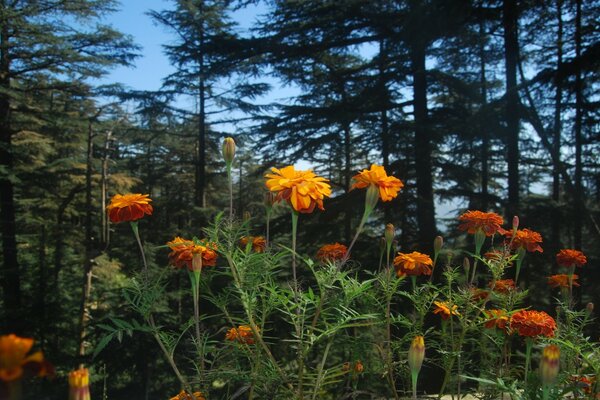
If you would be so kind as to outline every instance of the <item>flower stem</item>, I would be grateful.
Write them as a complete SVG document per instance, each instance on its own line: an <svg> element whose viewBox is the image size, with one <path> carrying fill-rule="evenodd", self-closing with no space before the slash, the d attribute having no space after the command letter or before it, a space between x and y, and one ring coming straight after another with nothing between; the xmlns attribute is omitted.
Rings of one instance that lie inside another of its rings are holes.
<svg viewBox="0 0 600 400"><path fill-rule="evenodd" d="M233 187L232 180L231 167L231 163L227 163L227 174L229 190L229 197L230 203L229 212L229 216L230 222L233 218Z"/></svg>
<svg viewBox="0 0 600 400"><path fill-rule="evenodd" d="M203 371L204 369L204 358L202 349L202 339L200 331L200 315L199 311L200 289L200 279L202 267L197 270L189 272L192 287L192 291L194 306L194 319L197 348L199 353L200 363L200 370Z"/></svg>
<svg viewBox="0 0 600 400"><path fill-rule="evenodd" d="M533 344L533 340L530 338L526 338L526 356L525 371L524 382L527 384L530 365L532 348Z"/></svg>
<svg viewBox="0 0 600 400"><path fill-rule="evenodd" d="M130 222L130 223L140 251L143 263L144 272L147 279L148 269L147 262L146 260L145 253L139 234L138 225L137 221L132 221L134 222Z"/></svg>

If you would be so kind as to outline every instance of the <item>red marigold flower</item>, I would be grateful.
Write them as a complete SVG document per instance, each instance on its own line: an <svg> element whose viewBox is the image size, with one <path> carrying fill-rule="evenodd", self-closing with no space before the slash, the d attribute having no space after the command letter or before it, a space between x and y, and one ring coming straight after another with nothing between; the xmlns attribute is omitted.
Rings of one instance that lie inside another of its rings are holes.
<svg viewBox="0 0 600 400"><path fill-rule="evenodd" d="M347 250L347 246L336 242L337 243L323 245L318 251L316 256L319 261L323 262L329 261L332 262L342 260L346 256Z"/></svg>
<svg viewBox="0 0 600 400"><path fill-rule="evenodd" d="M515 249L521 247L525 248L528 252L544 252L540 245L538 245L542 243L542 237L539 233L526 228L521 230L517 230L515 234L514 239L512 239L512 248ZM508 232L504 235L510 240L512 237L512 232Z"/></svg>
<svg viewBox="0 0 600 400"><path fill-rule="evenodd" d="M363 170L352 178L356 182L352 185L350 190L357 188L359 189L366 188L371 185L375 185L379 191L379 196L383 202L391 201L392 199L396 198L399 191L404 185L400 179L392 176L388 176L383 166L372 164L369 170L365 169Z"/></svg>
<svg viewBox="0 0 600 400"><path fill-rule="evenodd" d="M513 314L510 321L510 327L513 332L517 332L520 336L531 337L545 336L546 337L553 337L556 329L556 323L554 319L544 311L538 311L522 310Z"/></svg>
<svg viewBox="0 0 600 400"><path fill-rule="evenodd" d="M411 276L431 275L433 262L429 256L418 252L413 252L411 253L398 253L394 259L393 262L398 278L406 275Z"/></svg>
<svg viewBox="0 0 600 400"><path fill-rule="evenodd" d="M30 376L45 376L53 372L53 368L44 358L42 352L36 352L28 355L33 345L34 340L30 338L22 338L10 333L9 335L0 336L0 381L11 382L19 380L26 374Z"/></svg>
<svg viewBox="0 0 600 400"><path fill-rule="evenodd" d="M587 263L587 259L583 252L577 250L571 249L562 249L556 256L557 263L561 266L570 267L578 266L581 267Z"/></svg>
<svg viewBox="0 0 600 400"><path fill-rule="evenodd" d="M124 194L126 195L115 194L107 208L108 215L111 222L116 223L140 220L146 215L152 215L153 209L152 205L148 204L152 201L147 194Z"/></svg>
<svg viewBox="0 0 600 400"><path fill-rule="evenodd" d="M277 194L276 201L287 200L295 211L302 213L311 213L316 206L323 211L323 201L325 197L329 197L331 193L331 188L327 179L317 176L311 171L295 170L294 166L288 166L282 169L272 168L272 172L265 175L267 179L266 185L269 190Z"/></svg>
<svg viewBox="0 0 600 400"><path fill-rule="evenodd" d="M195 392L191 395L186 392L183 390L181 390L180 393L170 399L171 400L206 400L206 399L201 392Z"/></svg>
<svg viewBox="0 0 600 400"><path fill-rule="evenodd" d="M255 344L254 335L250 326L245 325L241 325L236 328L232 328L226 333L225 340L236 341L240 343L250 345Z"/></svg>
<svg viewBox="0 0 600 400"><path fill-rule="evenodd" d="M510 292L511 291L516 289L516 285L513 279L505 279L501 280L498 280L494 282L489 282L488 287L492 288L492 284L493 286L493 291L496 292L506 294Z"/></svg>
<svg viewBox="0 0 600 400"><path fill-rule="evenodd" d="M498 309L493 309L491 310L484 310L484 314L486 319L484 326L488 329L492 329L496 328L507 332L508 328L509 318L506 311Z"/></svg>
<svg viewBox="0 0 600 400"><path fill-rule="evenodd" d="M569 275L565 274L556 274L558 275L553 275L549 277L547 282L549 286L555 288L560 287L565 288L569 288ZM577 281L579 276L573 273L572 278L572 286L580 286Z"/></svg>
<svg viewBox="0 0 600 400"><path fill-rule="evenodd" d="M434 301L434 303L436 307L433 312L433 314L439 314L443 320L447 320L452 316L450 315L460 316L460 314L457 310L458 307L455 305L450 306L448 302L444 302Z"/></svg>
<svg viewBox="0 0 600 400"><path fill-rule="evenodd" d="M247 237L245 236L240 239L240 246L244 248L249 244L247 243L251 243L252 250L257 253L262 253L265 251L266 247L266 240L264 237L260 236L251 236Z"/></svg>
<svg viewBox="0 0 600 400"><path fill-rule="evenodd" d="M172 251L169 255L169 263L173 266L179 269L187 268L191 271L193 267L192 263L194 254L202 254L202 266L216 266L217 252L216 254L217 247L215 243L204 242L197 244L190 240L187 240L180 237L176 237L171 241L167 243L167 244Z"/></svg>
<svg viewBox="0 0 600 400"><path fill-rule="evenodd" d="M461 222L458 228L463 231L466 231L470 234L474 234L480 230L484 232L486 236L492 236L497 233L504 234L506 231L501 226L504 222L503 218L498 214L491 212L472 211L470 210L458 217Z"/></svg>

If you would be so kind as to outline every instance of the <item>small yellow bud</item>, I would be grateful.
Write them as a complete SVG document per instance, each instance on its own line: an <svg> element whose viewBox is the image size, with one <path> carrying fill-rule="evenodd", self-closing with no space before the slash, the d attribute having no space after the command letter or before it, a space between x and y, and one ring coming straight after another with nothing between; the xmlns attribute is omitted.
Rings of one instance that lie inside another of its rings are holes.
<svg viewBox="0 0 600 400"><path fill-rule="evenodd" d="M412 373L416 374L420 371L424 359L425 351L424 337L419 335L414 338L409 349L408 354L408 363Z"/></svg>
<svg viewBox="0 0 600 400"><path fill-rule="evenodd" d="M230 137L226 137L223 143L222 151L223 157L228 167L230 167L234 159L236 150L236 145L234 139Z"/></svg>
<svg viewBox="0 0 600 400"><path fill-rule="evenodd" d="M389 245L393 242L395 235L395 228L393 224L387 224L385 227L385 239L387 244Z"/></svg>
<svg viewBox="0 0 600 400"><path fill-rule="evenodd" d="M549 385L553 383L557 376L559 371L560 352L560 348L555 345L547 345L543 350L542 359L540 365L540 376L541 380L544 385Z"/></svg>

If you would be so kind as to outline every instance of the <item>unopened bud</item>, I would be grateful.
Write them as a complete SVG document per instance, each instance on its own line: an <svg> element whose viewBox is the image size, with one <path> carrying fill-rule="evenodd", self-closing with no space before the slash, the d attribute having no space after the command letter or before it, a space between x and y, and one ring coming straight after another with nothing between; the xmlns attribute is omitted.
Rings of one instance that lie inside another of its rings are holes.
<svg viewBox="0 0 600 400"><path fill-rule="evenodd" d="M518 216L514 216L512 220L512 225L513 231L516 231L518 229L519 225L519 218Z"/></svg>
<svg viewBox="0 0 600 400"><path fill-rule="evenodd" d="M90 400L89 381L89 373L87 368L82 368L70 372L68 377L69 385L69 400Z"/></svg>
<svg viewBox="0 0 600 400"><path fill-rule="evenodd" d="M244 211L243 216L243 221L246 222L250 220L251 219L251 215L249 211Z"/></svg>
<svg viewBox="0 0 600 400"><path fill-rule="evenodd" d="M349 362L345 362L342 366L342 371L347 372L350 370L350 364Z"/></svg>
<svg viewBox="0 0 600 400"><path fill-rule="evenodd" d="M195 252L194 254L193 252L192 263L192 270L195 271L200 271L202 268L202 253L200 252Z"/></svg>
<svg viewBox="0 0 600 400"><path fill-rule="evenodd" d="M385 227L385 239L387 244L390 245L394 239L395 233L395 228L393 224L387 224Z"/></svg>
<svg viewBox="0 0 600 400"><path fill-rule="evenodd" d="M434 252L436 255L439 254L440 251L443 246L443 238L440 236L436 236L433 244Z"/></svg>
<svg viewBox="0 0 600 400"><path fill-rule="evenodd" d="M463 260L463 268L468 276L469 276L470 268L470 261L466 256Z"/></svg>
<svg viewBox="0 0 600 400"><path fill-rule="evenodd" d="M359 374L363 372L364 370L364 366L360 360L357 360L354 365L354 372L357 374Z"/></svg>
<svg viewBox="0 0 600 400"><path fill-rule="evenodd" d="M592 302L588 302L590 303L587 303L586 307L586 311L590 314L592 314L594 310L594 303Z"/></svg>
<svg viewBox="0 0 600 400"><path fill-rule="evenodd" d="M375 207L379 199L379 190L377 186L373 184L370 184L367 190L365 201L365 211L371 212Z"/></svg>
<svg viewBox="0 0 600 400"><path fill-rule="evenodd" d="M540 365L540 376L541 380L544 385L548 385L552 384L555 380L558 374L559 370L560 352L560 348L555 345L547 345L543 350L542 359Z"/></svg>
<svg viewBox="0 0 600 400"><path fill-rule="evenodd" d="M230 167L234 159L236 150L236 145L234 139L230 137L226 137L223 143L222 151L223 157L228 167Z"/></svg>
<svg viewBox="0 0 600 400"><path fill-rule="evenodd" d="M424 337L419 335L414 338L409 349L408 354L408 363L412 373L414 374L418 374L421 368L424 359L425 351Z"/></svg>

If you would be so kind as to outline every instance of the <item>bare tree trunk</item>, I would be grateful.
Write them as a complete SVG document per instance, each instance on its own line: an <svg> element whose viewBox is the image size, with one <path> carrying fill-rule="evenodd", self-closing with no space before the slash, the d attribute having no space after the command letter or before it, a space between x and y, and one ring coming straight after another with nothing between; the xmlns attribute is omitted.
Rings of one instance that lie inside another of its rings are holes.
<svg viewBox="0 0 600 400"><path fill-rule="evenodd" d="M519 99L517 87L518 38L517 31L518 12L516 0L503 0L504 56L505 54L506 76L505 114L506 122L506 135L508 174L508 202L506 206L506 217L510 220L514 215L518 215L519 209L519 113Z"/></svg>
<svg viewBox="0 0 600 400"><path fill-rule="evenodd" d="M46 227L43 223L40 228L40 233L38 246L38 261L39 265L38 288L37 299L38 303L36 308L39 313L39 319L40 327L39 340L42 351L44 349L46 341L47 323L46 298L47 286L47 261L46 252L47 232Z"/></svg>
<svg viewBox="0 0 600 400"><path fill-rule="evenodd" d="M101 222L102 226L101 243L103 249L107 249L110 241L110 233L107 213L105 212L107 205L107 199L108 181L109 175L108 166L110 158L110 146L112 139L113 129L109 129L106 133L102 162L101 179Z"/></svg>
<svg viewBox="0 0 600 400"><path fill-rule="evenodd" d="M195 205L198 207L205 207L206 171L206 116L205 103L206 99L204 69L204 38L203 15L200 15L199 21L199 25L200 38L198 58L199 74L198 78L199 88L198 97L199 95L199 121L197 141L197 162L195 176L196 186ZM202 14L202 7L200 6L198 12Z"/></svg>
<svg viewBox="0 0 600 400"><path fill-rule="evenodd" d="M554 211L552 219L552 242L557 248L560 247L560 232L561 222L559 206L560 198L560 164L553 163L552 178L553 176L552 193L552 199L554 202ZM563 81L558 78L555 83L556 87L555 101L553 139L554 160L560 160L561 136L562 129L561 122L563 87ZM562 10L563 0L556 0L557 14L557 38L556 42L557 50L557 71L561 70L563 61L563 31Z"/></svg>
<svg viewBox="0 0 600 400"><path fill-rule="evenodd" d="M581 57L582 37L581 29L582 21L582 0L576 0L575 31L575 54L577 61L577 67L575 85L575 95L576 99L575 106L575 121L574 125L575 145L575 175L574 179L575 189L574 195L575 201L575 205L573 217L574 219L574 248L581 249L582 243L582 239L583 221L581 211L583 208L583 185L582 178L583 174L582 157L583 140L582 133L583 105L583 90L582 73L580 57Z"/></svg>
<svg viewBox="0 0 600 400"><path fill-rule="evenodd" d="M482 141L480 150L481 164L481 178L480 209L487 212L489 205L489 191L488 187L489 181L489 165L488 161L489 157L489 135L487 131L487 128L483 122L485 118L483 114L481 117L481 131ZM486 113L487 103L487 88L485 46L485 29L483 20L480 20L479 25L479 46L480 76L481 98L481 109Z"/></svg>
<svg viewBox="0 0 600 400"><path fill-rule="evenodd" d="M387 53L384 40L380 40L379 45L379 94L381 97L381 140L383 165L386 171L390 174L390 164L389 160L390 152L390 139L388 115L387 111L389 103L389 94L385 76L387 60ZM385 223L391 223L391 204L385 202L383 205Z"/></svg>

